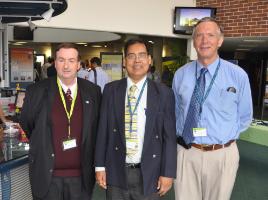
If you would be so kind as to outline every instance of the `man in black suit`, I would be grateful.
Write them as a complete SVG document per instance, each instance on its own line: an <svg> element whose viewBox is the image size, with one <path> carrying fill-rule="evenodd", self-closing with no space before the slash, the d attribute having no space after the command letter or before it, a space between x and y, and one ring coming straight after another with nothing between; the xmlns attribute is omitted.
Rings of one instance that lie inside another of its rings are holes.
<svg viewBox="0 0 268 200"><path fill-rule="evenodd" d="M107 190L107 200L157 200L169 190L176 175L176 140L175 129L174 96L172 90L163 85L148 79L147 74L151 60L146 43L138 38L127 42L124 50L125 56L124 63L129 77L121 80L112 82L106 85L103 94L103 99L101 109L100 120L97 137L95 163L96 179L99 185Z"/></svg>
<svg viewBox="0 0 268 200"><path fill-rule="evenodd" d="M33 197L34 199L53 200L90 200L95 182L94 161L94 152L99 111L99 106L101 99L101 91L99 87L87 81L76 77L78 71L80 67L79 53L76 47L72 44L64 43L57 48L55 65L57 72L57 77L50 78L32 85L27 88L26 95L21 115L21 126L26 133L30 141L29 159L30 179Z"/></svg>

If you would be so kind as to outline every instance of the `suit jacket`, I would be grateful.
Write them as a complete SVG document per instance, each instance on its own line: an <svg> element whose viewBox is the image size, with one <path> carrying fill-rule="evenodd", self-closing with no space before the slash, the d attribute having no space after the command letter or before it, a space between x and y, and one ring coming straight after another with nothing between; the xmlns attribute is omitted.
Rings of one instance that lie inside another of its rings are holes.
<svg viewBox="0 0 268 200"><path fill-rule="evenodd" d="M54 163L54 156L52 140L52 131L51 110L55 95L58 90L56 81L56 77L53 77L29 86L27 89L21 116L21 126L28 136L30 144L29 157L30 182L34 196L41 198L44 197L48 190L51 181ZM78 86L80 91L83 109L83 122L82 133L81 156L81 166L83 185L90 195L92 194L93 187L95 183L94 158L95 147L97 127L101 97L101 92L99 87L83 79L77 78Z"/></svg>
<svg viewBox="0 0 268 200"><path fill-rule="evenodd" d="M171 177L176 178L176 140L175 117L175 106L174 95L171 89L159 83L155 83L154 81L148 80L147 97L146 122L143 149L142 148L141 166L144 194L146 195L157 192L157 184L159 176ZM107 184L112 186L116 186L127 190L126 174L125 173L126 145L124 128L125 99L127 84L126 78L121 80L112 82L106 85L104 90L101 109L100 119L97 137L95 163L96 167L105 167Z"/></svg>

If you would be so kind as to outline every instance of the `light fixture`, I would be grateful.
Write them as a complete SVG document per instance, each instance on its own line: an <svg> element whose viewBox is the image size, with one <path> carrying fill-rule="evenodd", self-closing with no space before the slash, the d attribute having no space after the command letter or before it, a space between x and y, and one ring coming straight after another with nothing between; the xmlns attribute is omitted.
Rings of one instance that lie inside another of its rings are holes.
<svg viewBox="0 0 268 200"><path fill-rule="evenodd" d="M97 48L101 48L103 46L99 45L93 45L90 47Z"/></svg>
<svg viewBox="0 0 268 200"><path fill-rule="evenodd" d="M155 43L151 40L147 41L152 44L153 44Z"/></svg>
<svg viewBox="0 0 268 200"><path fill-rule="evenodd" d="M31 20L31 18L29 18L29 20L27 22L31 31L35 31L33 30L37 29L37 27Z"/></svg>
<svg viewBox="0 0 268 200"><path fill-rule="evenodd" d="M49 22L51 19L54 12L54 9L53 9L51 4L49 4L50 9L45 12L41 15L45 20Z"/></svg>

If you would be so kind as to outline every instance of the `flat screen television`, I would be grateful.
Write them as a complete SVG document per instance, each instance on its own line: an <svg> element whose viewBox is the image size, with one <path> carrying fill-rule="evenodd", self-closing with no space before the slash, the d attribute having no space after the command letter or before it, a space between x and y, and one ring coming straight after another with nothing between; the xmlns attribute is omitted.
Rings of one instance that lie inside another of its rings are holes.
<svg viewBox="0 0 268 200"><path fill-rule="evenodd" d="M30 30L30 27L18 26L14 26L13 33L14 40L33 40L33 32L34 31Z"/></svg>
<svg viewBox="0 0 268 200"><path fill-rule="evenodd" d="M173 32L179 34L185 34L189 35L192 34L193 26L201 19L205 17L211 17L215 18L216 16L216 8L206 7L175 7L174 21Z"/></svg>

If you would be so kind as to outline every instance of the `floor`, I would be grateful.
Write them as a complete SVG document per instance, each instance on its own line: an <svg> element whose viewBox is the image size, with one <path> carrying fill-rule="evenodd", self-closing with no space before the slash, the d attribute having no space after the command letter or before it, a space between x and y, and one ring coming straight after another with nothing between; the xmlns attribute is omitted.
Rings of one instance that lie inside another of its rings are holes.
<svg viewBox="0 0 268 200"><path fill-rule="evenodd" d="M268 200L268 147L262 146L247 142L243 141L238 141L238 146L240 153L240 166L238 172L236 181L232 195L231 200ZM105 200L105 191L96 186L93 198L93 200ZM174 200L174 191L172 190L161 200Z"/></svg>

